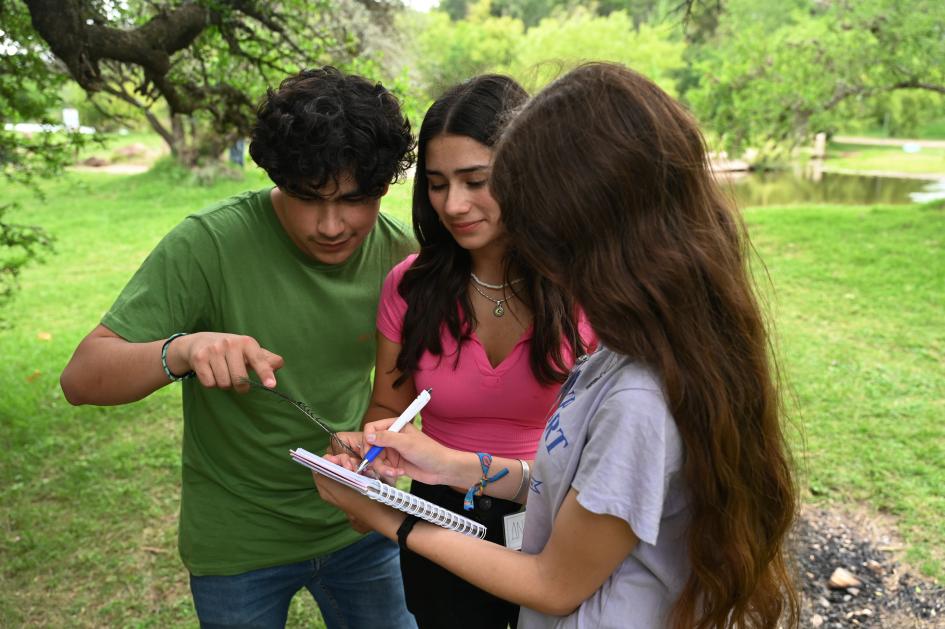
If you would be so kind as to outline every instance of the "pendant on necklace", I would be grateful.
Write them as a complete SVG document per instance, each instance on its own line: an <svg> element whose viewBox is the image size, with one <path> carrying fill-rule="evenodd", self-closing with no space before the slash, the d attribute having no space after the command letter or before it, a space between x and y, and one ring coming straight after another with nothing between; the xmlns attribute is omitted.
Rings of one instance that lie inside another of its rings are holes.
<svg viewBox="0 0 945 629"><path fill-rule="evenodd" d="M504 316L505 312L504 308L501 304L497 304L494 310L493 311L494 316L496 317L500 317Z"/></svg>

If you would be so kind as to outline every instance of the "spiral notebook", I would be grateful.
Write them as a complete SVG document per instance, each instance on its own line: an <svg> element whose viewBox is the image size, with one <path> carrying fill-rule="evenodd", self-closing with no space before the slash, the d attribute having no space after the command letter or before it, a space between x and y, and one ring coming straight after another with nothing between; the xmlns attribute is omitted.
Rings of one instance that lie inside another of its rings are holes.
<svg viewBox="0 0 945 629"><path fill-rule="evenodd" d="M444 528L480 538L485 538L487 527L475 521L375 479L355 473L301 448L290 450L290 455L296 462L305 466L324 476L345 485L374 500L395 508L405 513L411 514Z"/></svg>

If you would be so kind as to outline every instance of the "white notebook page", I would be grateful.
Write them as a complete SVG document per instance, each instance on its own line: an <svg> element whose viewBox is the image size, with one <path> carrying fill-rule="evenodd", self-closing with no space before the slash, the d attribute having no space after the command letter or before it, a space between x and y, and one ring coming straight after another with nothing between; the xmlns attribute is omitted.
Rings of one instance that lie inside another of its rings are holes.
<svg viewBox="0 0 945 629"><path fill-rule="evenodd" d="M358 474L301 448L290 450L291 457L297 462L308 467L318 473L356 490L374 500L391 506L403 512L417 516L438 526L481 538L485 538L486 528L482 524L406 492L400 490L375 479Z"/></svg>

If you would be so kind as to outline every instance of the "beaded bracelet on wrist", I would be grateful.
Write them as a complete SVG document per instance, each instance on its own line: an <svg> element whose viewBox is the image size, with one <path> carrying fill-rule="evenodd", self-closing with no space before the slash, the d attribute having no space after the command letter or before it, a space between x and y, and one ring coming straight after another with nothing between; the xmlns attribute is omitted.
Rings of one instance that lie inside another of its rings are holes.
<svg viewBox="0 0 945 629"><path fill-rule="evenodd" d="M188 334L184 332L180 332L172 335L163 343L161 351L161 362L163 370L168 379L173 382L179 381L184 379L193 378L196 374L192 370L182 375L178 376L171 371L167 363L167 356L168 348L171 342L178 337Z"/></svg>

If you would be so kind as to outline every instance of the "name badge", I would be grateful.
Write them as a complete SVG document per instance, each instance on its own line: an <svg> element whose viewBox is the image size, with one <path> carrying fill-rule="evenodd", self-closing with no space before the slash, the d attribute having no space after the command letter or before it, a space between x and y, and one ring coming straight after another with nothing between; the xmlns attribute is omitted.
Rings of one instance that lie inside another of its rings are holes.
<svg viewBox="0 0 945 629"><path fill-rule="evenodd" d="M506 516L503 521L505 542L505 546L513 550L521 550L522 544L524 525L526 512L523 510Z"/></svg>

